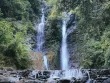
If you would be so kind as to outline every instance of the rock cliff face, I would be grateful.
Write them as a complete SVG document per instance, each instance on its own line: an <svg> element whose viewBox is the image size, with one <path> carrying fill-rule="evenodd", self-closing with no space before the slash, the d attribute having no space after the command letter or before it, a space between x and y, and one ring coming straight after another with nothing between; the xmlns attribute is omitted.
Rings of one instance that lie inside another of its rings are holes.
<svg viewBox="0 0 110 83"><path fill-rule="evenodd" d="M110 83L110 70L108 69L101 69L103 70L99 69L101 70L95 69L91 69L93 70L89 69L90 70L84 69L80 70L81 71L83 76L81 77L77 76L69 77L68 76L62 77L62 75L66 72L68 71L56 70L47 70L49 71L44 70L40 71L41 70L15 70L11 68L0 68L0 83ZM71 69L71 72L75 70L76 70L80 71L77 69L73 69L72 71Z"/></svg>
<svg viewBox="0 0 110 83"><path fill-rule="evenodd" d="M30 53L32 60L32 66L30 66L34 69L42 70L45 69L43 62L43 58L42 54L38 52L34 52L30 51Z"/></svg>
<svg viewBox="0 0 110 83"><path fill-rule="evenodd" d="M44 47L45 45L45 50L48 52L47 55L49 58L51 55L52 60L52 63L50 59L49 61L50 65L50 69L60 69L60 59L61 61L60 52L61 45L62 41L61 43L62 39L62 19L60 18L51 18L53 19L47 18L46 22L45 33L45 39L46 41ZM70 69L72 64L75 68L79 67L79 63L77 59L80 57L75 56L75 48L76 50L75 42L76 36L74 32L74 31L76 28L76 16L74 14L72 15L69 17L67 18L70 18L67 23L66 28L67 26L67 32L66 30L67 34L67 41L68 45L66 46L68 46L68 50L70 55L69 58L70 58L69 61ZM51 51L53 53L51 54L50 53ZM49 57L48 55L49 54Z"/></svg>

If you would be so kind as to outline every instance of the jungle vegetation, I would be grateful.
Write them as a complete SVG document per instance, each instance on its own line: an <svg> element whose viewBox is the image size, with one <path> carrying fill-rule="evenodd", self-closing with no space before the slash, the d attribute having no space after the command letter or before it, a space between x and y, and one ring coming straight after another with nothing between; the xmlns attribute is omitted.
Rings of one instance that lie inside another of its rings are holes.
<svg viewBox="0 0 110 83"><path fill-rule="evenodd" d="M48 51L47 55L53 55L53 63L49 63L51 64L52 68L57 68L60 66L58 65L59 59L59 51L61 40L61 27L62 13L66 11L66 12L70 12L77 15L77 27L74 32L70 34L70 38L68 40L70 44L74 45L75 51L75 56L77 56L77 58L79 62L81 67L86 68L109 68L110 66L110 1L108 0L46 0L45 3L48 7L46 14L46 21L45 40L46 40L45 47ZM18 69L23 69L28 68L32 64L30 59L31 55L29 54L29 50L31 50L33 46L34 45L29 42L31 39L31 37L35 37L36 33L36 29L34 28L35 24L35 22L39 21L39 16L40 18L42 0L1 0L0 3L0 65L3 66L12 66Z"/></svg>

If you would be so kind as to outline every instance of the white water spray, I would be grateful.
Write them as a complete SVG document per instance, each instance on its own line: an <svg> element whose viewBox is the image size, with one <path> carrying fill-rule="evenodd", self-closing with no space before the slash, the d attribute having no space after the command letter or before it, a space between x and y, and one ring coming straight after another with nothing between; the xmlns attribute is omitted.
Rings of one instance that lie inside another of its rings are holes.
<svg viewBox="0 0 110 83"><path fill-rule="evenodd" d="M68 70L69 68L68 62L69 60L68 61L69 57L67 47L67 38L66 25L66 21L63 21L62 30L62 40L61 53L61 69L64 70Z"/></svg>
<svg viewBox="0 0 110 83"><path fill-rule="evenodd" d="M91 79L90 76L89 71L86 71L88 76L88 79L86 83L91 83Z"/></svg>
<svg viewBox="0 0 110 83"><path fill-rule="evenodd" d="M58 70L52 71L49 79L50 81L54 79L58 79L63 80L64 79L68 80L72 80L72 78L81 79L83 78L83 75L80 69L76 69L72 70Z"/></svg>

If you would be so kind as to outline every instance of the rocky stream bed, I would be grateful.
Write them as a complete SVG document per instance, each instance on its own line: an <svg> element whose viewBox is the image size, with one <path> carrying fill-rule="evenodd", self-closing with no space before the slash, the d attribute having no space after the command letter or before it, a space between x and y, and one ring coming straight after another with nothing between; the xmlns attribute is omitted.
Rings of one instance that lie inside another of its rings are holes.
<svg viewBox="0 0 110 83"><path fill-rule="evenodd" d="M66 71L62 70L30 70L32 69L24 70L15 70L11 68L0 68L0 83L110 83L110 69L79 69L81 70L77 69L65 70Z"/></svg>

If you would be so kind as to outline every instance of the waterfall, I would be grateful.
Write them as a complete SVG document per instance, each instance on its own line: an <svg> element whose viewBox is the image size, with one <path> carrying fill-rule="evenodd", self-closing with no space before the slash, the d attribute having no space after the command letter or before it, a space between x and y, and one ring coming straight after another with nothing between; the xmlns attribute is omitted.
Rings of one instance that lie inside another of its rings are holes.
<svg viewBox="0 0 110 83"><path fill-rule="evenodd" d="M48 63L47 56L44 55L43 50L43 46L45 41L44 38L44 34L45 22L44 9L42 9L42 14L41 21L38 26L37 33L37 51L42 53L43 54L43 58L44 64L47 70L48 70ZM37 26L36 25L36 27L37 27Z"/></svg>
<svg viewBox="0 0 110 83"><path fill-rule="evenodd" d="M61 55L60 53L61 57L61 69L65 71L63 72L61 78L63 78L63 79L75 77L77 79L82 78L83 77L82 72L80 69L70 69L69 67L69 63L68 65L69 61L69 53L67 47L67 40L68 32L69 34L72 33L68 30L71 29L73 32L76 27L76 24L69 27L68 28L67 30L67 22L71 20L71 17L68 21L68 17L70 16L66 15L65 14L66 18L67 19L63 19L62 30L62 38L61 51L60 49L61 53L60 51ZM77 23L75 21L77 20L75 20L71 23L75 22L73 23ZM56 74L54 74L58 76L55 77L57 77L59 76ZM54 75L52 76L54 77Z"/></svg>
<svg viewBox="0 0 110 83"><path fill-rule="evenodd" d="M66 21L63 21L62 30L62 39L61 52L61 69L64 70L68 70L69 69L68 60L69 62L68 58L69 60L68 56L69 58L67 47L67 38L66 25Z"/></svg>
<svg viewBox="0 0 110 83"><path fill-rule="evenodd" d="M42 14L41 21L38 26L37 33L37 51L42 53L43 51L44 38L44 28L45 22L45 18L44 13L42 8Z"/></svg>
<svg viewBox="0 0 110 83"><path fill-rule="evenodd" d="M60 51L62 52L60 52L61 64L61 69L63 70L67 70L70 68L68 67L72 65L69 65L69 53L67 47L67 36L73 32L74 32L74 31L76 28L77 24L76 15L74 14L69 13L65 12L62 14L63 18L62 31L62 43Z"/></svg>
<svg viewBox="0 0 110 83"><path fill-rule="evenodd" d="M78 79L82 79L83 77L82 71L79 69L75 69L71 70L72 69L68 70L57 70L51 71L50 80L49 78L50 82L52 79L57 79L64 80L62 79L71 80L74 78ZM71 83L73 83L72 81Z"/></svg>
<svg viewBox="0 0 110 83"><path fill-rule="evenodd" d="M48 66L48 61L46 56L45 55L43 56L44 64L47 70L49 69Z"/></svg>
<svg viewBox="0 0 110 83"><path fill-rule="evenodd" d="M88 79L86 83L95 83L96 80L92 80L90 77L90 75L89 71L86 71L88 76Z"/></svg>

